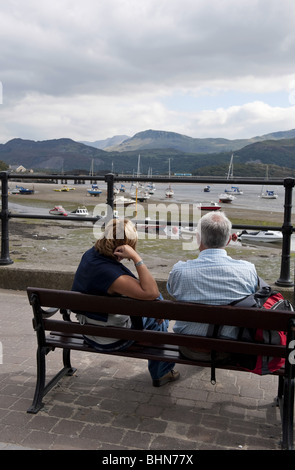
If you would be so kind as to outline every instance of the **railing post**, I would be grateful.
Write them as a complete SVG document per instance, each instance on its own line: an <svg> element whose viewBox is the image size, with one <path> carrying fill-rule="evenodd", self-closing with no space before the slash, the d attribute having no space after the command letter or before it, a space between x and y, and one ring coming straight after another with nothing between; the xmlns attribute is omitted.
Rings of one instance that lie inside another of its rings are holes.
<svg viewBox="0 0 295 470"><path fill-rule="evenodd" d="M291 279L290 274L290 263L291 241L291 237L293 230L291 219L292 203L292 193L295 182L295 178L285 178L284 181L285 192L284 215L284 220L282 228L283 237L282 248L281 265L281 269L280 278L274 283L280 286L290 287L294 285Z"/></svg>
<svg viewBox="0 0 295 470"><path fill-rule="evenodd" d="M107 201L108 211L109 213L109 209L111 209L111 214L107 213L107 219L109 219L113 216L114 196L114 174L110 173L105 175L105 180L107 184Z"/></svg>
<svg viewBox="0 0 295 470"><path fill-rule="evenodd" d="M2 228L1 235L1 254L0 265L6 265L14 263L10 258L9 253L9 221L8 198L8 172L0 172L1 186L1 198L2 204L1 211L0 215Z"/></svg>

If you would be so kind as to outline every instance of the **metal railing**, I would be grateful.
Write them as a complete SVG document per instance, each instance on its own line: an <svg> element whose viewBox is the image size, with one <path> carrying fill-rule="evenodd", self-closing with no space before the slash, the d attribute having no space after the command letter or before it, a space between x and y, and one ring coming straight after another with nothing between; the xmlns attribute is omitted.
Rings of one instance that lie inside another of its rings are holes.
<svg viewBox="0 0 295 470"><path fill-rule="evenodd" d="M230 179L209 177L175 177L155 176L151 177L119 176L110 173L102 176L51 175L15 174L5 171L0 173L2 193L1 197L2 205L0 215L2 228L1 235L1 251L0 266L14 263L10 258L9 249L9 220L13 218L52 219L60 220L60 216L48 215L24 214L17 214L9 212L8 201L8 184L9 180L22 179L44 181L70 180L82 182L88 181L92 182L97 181L103 181L107 183L107 206L113 211L114 205L114 186L116 182L144 182L187 183L208 183L222 184L227 183L234 184L261 185L265 184L265 180L241 178L234 178ZM295 183L295 178L286 178L282 180L268 180L266 184L271 185L283 186L285 191L283 226L247 225L232 224L234 229L271 230L281 231L283 236L282 247L280 276L276 282L277 286L290 287L294 285L290 275L291 247L291 237L294 230L291 219L293 190ZM96 222L98 218L92 217L83 217L83 221L89 221ZM77 221L77 217L68 216L66 220L73 220ZM167 225L172 224L167 220Z"/></svg>

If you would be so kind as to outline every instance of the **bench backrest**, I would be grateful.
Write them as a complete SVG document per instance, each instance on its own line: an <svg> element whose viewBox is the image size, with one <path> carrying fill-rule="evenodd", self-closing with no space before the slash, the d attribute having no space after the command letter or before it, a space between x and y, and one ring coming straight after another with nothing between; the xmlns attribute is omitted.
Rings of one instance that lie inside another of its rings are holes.
<svg viewBox="0 0 295 470"><path fill-rule="evenodd" d="M207 305L189 302L176 302L167 300L157 301L143 301L123 297L101 296L83 294L78 292L28 287L27 292L30 300L32 294L38 294L39 303L41 307L53 307L73 310L103 313L153 317L174 320L181 320L215 324L223 324L253 328L260 328L287 331L288 327L289 321L295 318L295 312L254 308L249 309L235 306L217 306Z"/></svg>
<svg viewBox="0 0 295 470"><path fill-rule="evenodd" d="M184 302L162 301L142 301L123 297L97 296L68 291L28 287L27 291L30 301L35 304L34 308L42 315L42 307L64 309L75 311L81 311L149 317L191 321L203 323L220 324L285 331L290 331L295 319L294 312L275 310L249 309L233 306L215 306ZM166 343L191 347L196 347L196 341L199 348L213 349L232 352L248 353L251 346L251 354L266 354L278 357L286 357L287 353L286 347L270 345L258 345L250 343L243 343L231 340L225 340L150 331L142 331L119 328L107 328L89 325L80 326L80 324L48 319L43 314L42 319L44 330L62 331L73 334L81 332L83 327L83 334L120 338L162 344Z"/></svg>

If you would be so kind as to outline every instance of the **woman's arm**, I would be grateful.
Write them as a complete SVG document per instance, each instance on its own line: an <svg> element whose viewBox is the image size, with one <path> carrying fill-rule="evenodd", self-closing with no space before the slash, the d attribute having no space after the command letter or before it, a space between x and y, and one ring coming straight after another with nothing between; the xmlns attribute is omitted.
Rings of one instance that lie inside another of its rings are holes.
<svg viewBox="0 0 295 470"><path fill-rule="evenodd" d="M111 285L108 291L109 294L121 294L133 298L143 300L154 300L160 295L157 284L155 280L144 263L139 263L142 261L140 256L133 248L128 245L122 245L116 249L114 253L118 260L127 259L131 259L134 263L136 267L139 279L138 280L128 275L119 276Z"/></svg>

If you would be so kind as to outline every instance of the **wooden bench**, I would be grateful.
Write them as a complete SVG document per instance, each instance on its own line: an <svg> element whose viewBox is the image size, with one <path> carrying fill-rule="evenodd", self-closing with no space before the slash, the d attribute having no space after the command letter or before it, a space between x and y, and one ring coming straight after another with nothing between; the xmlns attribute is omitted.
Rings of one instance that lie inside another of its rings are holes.
<svg viewBox="0 0 295 470"><path fill-rule="evenodd" d="M282 449L293 449L294 368L288 359L289 355L294 349L288 348L295 343L295 312L274 310L252 309L230 306L214 306L168 301L141 301L128 298L88 295L75 292L29 287L27 291L34 315L33 324L37 337L37 379L35 393L32 405L28 410L29 413L36 413L43 407L43 398L64 375L71 375L76 371L71 367L70 354L71 350L75 350L145 359L161 360L210 368L210 363L186 359L179 351L179 346L233 353L263 355L286 358L285 367L274 374L278 376L278 388L277 403L281 410L282 430ZM287 346L257 344L228 340L143 330L87 325L79 325L74 314L71 320L70 316L73 310L102 313L131 315L135 318L142 316L175 320L179 319L207 323L218 324L222 318L222 324L247 327L286 331L288 336ZM125 351L107 352L100 353L84 342L83 335L91 335L133 340L137 342ZM53 379L46 383L46 354L60 347L63 351L63 366ZM232 364L216 364L216 369L243 370Z"/></svg>

